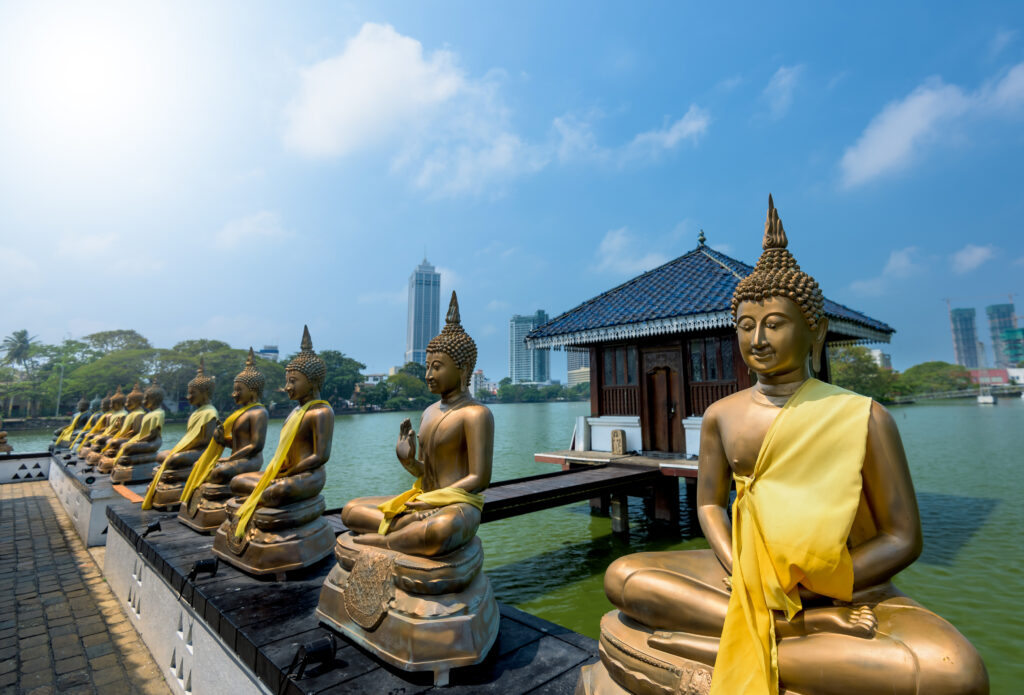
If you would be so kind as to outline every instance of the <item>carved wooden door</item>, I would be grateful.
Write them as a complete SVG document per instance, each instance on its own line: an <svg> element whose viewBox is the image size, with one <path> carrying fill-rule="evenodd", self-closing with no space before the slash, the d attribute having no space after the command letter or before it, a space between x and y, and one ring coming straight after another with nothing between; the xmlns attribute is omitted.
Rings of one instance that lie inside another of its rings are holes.
<svg viewBox="0 0 1024 695"><path fill-rule="evenodd" d="M682 390L680 381L682 361L680 348L648 350L643 353L645 402L644 422L642 426L644 446L645 450L665 452L684 452L684 441L682 423Z"/></svg>

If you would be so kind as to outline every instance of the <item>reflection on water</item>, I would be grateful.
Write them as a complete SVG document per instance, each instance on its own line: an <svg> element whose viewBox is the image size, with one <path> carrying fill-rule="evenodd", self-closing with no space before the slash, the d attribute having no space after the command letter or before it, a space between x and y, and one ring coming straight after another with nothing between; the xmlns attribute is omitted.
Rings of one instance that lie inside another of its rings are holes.
<svg viewBox="0 0 1024 695"><path fill-rule="evenodd" d="M1014 693L1013 684L1024 682L1024 612L1019 609L1024 590L1024 546L1019 539L1024 523L1024 402L1004 400L995 408L982 408L969 401L897 407L891 410L902 434L920 504L926 546L920 560L896 578L901 589L951 621L979 647L989 669L994 693ZM631 497L629 538L619 539L611 533L610 519L590 516L586 502L486 524L479 533L485 545L485 565L500 599L584 634L597 637L600 616L611 608L603 593L603 571L615 557L638 551L708 547L701 537L687 540L688 529L673 537L648 522L639 500ZM399 493L413 482L394 457L394 446L404 413L338 416L325 494L329 506L337 508L356 495ZM587 403L541 403L492 406L496 423L494 480L552 472L554 466L533 462L534 452L567 448L575 417L590 411ZM49 432L12 432L9 438L17 451L42 451L50 440ZM183 425L169 425L164 444L169 447L184 431ZM275 448L282 421L271 422L267 450Z"/></svg>

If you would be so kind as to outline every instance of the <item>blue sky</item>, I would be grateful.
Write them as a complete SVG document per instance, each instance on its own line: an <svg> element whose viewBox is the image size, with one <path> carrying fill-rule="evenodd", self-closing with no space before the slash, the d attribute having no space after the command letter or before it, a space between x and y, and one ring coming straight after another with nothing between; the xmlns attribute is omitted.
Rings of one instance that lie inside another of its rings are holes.
<svg viewBox="0 0 1024 695"><path fill-rule="evenodd" d="M464 324L480 346L479 364L493 380L506 375L508 317L542 308L552 316L692 248L702 228L712 246L749 263L758 257L768 192L773 193L797 259L830 296L897 328L890 350L896 368L953 356L945 303L982 308L1023 290L1024 7L1017 3L802 3L771 12L754 2L713 8L706 3L300 3L5 3L0 8L0 259L3 281L0 335L23 327L47 342L111 328L136 328L160 347L198 336L225 340L237 347L275 342L293 352L307 322L317 347L340 349L378 372L400 363L405 345L406 279L424 255L443 271L442 288L459 290ZM564 358L555 353L553 375L564 378Z"/></svg>

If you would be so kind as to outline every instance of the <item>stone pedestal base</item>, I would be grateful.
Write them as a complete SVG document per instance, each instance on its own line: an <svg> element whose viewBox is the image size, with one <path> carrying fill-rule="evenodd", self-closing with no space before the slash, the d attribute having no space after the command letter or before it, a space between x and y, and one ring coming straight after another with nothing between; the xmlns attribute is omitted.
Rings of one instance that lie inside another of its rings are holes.
<svg viewBox="0 0 1024 695"><path fill-rule="evenodd" d="M178 521L197 532L205 534L210 534L216 531L228 517L226 506L227 501L231 499L230 486L211 483L204 483L193 494L187 505L183 504L179 507Z"/></svg>
<svg viewBox="0 0 1024 695"><path fill-rule="evenodd" d="M500 617L488 579L479 569L482 563L482 549L477 538L456 552L444 557L424 558L353 543L351 534L342 534L335 549L339 562L325 580L316 613L322 622L340 632L387 663L407 671L433 671L435 685L447 685L450 669L477 664L484 659L497 637Z"/></svg>
<svg viewBox="0 0 1024 695"><path fill-rule="evenodd" d="M159 511L168 512L176 511L180 508L181 495L184 489L184 483L164 483L161 477L161 481L157 483L153 501L153 508Z"/></svg>
<svg viewBox="0 0 1024 695"><path fill-rule="evenodd" d="M138 483L151 481L159 467L155 459L148 463L141 463L133 465L125 465L123 458L121 463L114 467L110 474L110 478L112 482L120 484Z"/></svg>
<svg viewBox="0 0 1024 695"><path fill-rule="evenodd" d="M647 639L655 633L624 616L616 609L602 617L599 647L602 662L583 668L576 690L576 695L707 695L710 691L712 666L669 654L648 646Z"/></svg>
<svg viewBox="0 0 1024 695"><path fill-rule="evenodd" d="M216 531L213 548L214 553L223 560L248 573L256 575L279 575L313 565L331 554L336 536L327 522L321 515L326 507L322 495L317 497L280 508L260 507L256 509L246 532L240 539L236 539L237 511L242 501L237 498L228 501L226 512L229 516ZM293 519L297 525L284 525Z"/></svg>

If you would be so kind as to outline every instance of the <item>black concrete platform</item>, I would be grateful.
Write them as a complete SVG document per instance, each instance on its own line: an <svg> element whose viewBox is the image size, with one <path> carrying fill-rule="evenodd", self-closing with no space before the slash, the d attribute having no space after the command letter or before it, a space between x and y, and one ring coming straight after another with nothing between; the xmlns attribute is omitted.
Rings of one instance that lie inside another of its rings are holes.
<svg viewBox="0 0 1024 695"><path fill-rule="evenodd" d="M333 556L285 582L253 578L221 562L215 577L186 578L195 561L212 557L212 537L199 535L177 522L175 514L131 508L109 507L106 512L112 531L121 535L205 623L233 653L233 657L274 693L416 693L434 691L460 695L483 693L528 693L573 694L581 666L599 659L596 641L502 604L499 638L483 664L451 672L451 686L434 689L431 673L411 674L387 667L339 635L335 635L339 649L333 664L311 668L300 681L286 679L285 674L299 646L333 633L319 624L314 614L322 584L334 561ZM161 521L161 530L142 538L143 531L155 520Z"/></svg>

